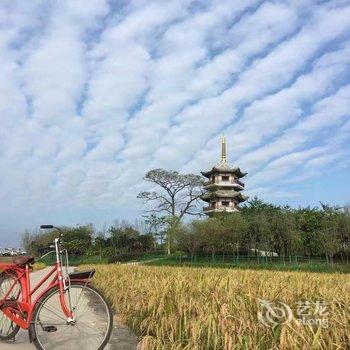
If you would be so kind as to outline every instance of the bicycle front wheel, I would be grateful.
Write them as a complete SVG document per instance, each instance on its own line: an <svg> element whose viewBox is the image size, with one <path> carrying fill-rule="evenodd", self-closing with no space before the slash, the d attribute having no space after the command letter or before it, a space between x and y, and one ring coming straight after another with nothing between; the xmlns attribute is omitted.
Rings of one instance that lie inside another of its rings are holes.
<svg viewBox="0 0 350 350"><path fill-rule="evenodd" d="M65 298L67 306L71 305L75 318L75 322L69 323L61 308L59 300L59 291L58 287L51 289L43 295L36 305L32 320L31 330L34 343L39 350L63 350L72 349L99 350L103 349L109 340L113 324L112 312L108 304L99 291L92 287L87 285L72 282L70 289L65 292Z"/></svg>

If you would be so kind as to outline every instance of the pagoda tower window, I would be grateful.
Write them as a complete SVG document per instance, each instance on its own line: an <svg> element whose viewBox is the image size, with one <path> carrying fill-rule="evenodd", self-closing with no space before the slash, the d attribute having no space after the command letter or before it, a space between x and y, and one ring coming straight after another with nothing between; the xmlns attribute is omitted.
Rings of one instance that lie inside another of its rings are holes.
<svg viewBox="0 0 350 350"><path fill-rule="evenodd" d="M222 206L228 207L229 205L230 207L230 202L228 201L223 201L221 202Z"/></svg>
<svg viewBox="0 0 350 350"><path fill-rule="evenodd" d="M222 181L229 181L229 176L225 175L221 177L222 179Z"/></svg>

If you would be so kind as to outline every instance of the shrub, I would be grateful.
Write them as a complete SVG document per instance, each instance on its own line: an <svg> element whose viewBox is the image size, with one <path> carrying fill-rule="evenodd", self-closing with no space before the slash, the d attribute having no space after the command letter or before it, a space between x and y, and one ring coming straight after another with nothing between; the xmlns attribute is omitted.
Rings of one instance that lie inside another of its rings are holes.
<svg viewBox="0 0 350 350"><path fill-rule="evenodd" d="M138 259L141 257L142 257L143 253L137 252L132 252L128 253L124 253L113 256L108 258L108 263L125 262L126 262Z"/></svg>

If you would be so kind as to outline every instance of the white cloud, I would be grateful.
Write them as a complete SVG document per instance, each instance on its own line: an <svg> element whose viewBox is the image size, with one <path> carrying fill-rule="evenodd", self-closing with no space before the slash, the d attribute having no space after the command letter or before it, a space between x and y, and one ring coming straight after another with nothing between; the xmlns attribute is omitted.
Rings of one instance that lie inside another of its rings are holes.
<svg viewBox="0 0 350 350"><path fill-rule="evenodd" d="M98 0L58 2L40 1L21 2L13 1L0 3L0 201L0 225L11 231L38 224L44 214L56 213L64 223L68 223L74 211L75 223L88 212L97 220L106 220L104 213L136 213L139 204L134 196L145 187L142 177L147 170L157 167L195 172L208 168L218 161L218 138L223 132L228 137L230 150L229 155L250 172L247 182L250 193L281 201L285 198L303 199L288 186L326 173L326 167L344 165L349 155L349 109L350 5L339 0L329 3L311 1L261 2L254 0L239 2L216 0L199 4L190 0L110 2ZM15 216L27 218L12 224L8 221Z"/></svg>

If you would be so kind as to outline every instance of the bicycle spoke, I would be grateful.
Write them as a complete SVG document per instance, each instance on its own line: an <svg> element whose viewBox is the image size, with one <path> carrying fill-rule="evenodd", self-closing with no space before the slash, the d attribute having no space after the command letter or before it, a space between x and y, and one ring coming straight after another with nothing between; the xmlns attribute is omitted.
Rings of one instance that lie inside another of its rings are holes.
<svg viewBox="0 0 350 350"><path fill-rule="evenodd" d="M61 316L57 313L50 308L52 307L48 307L46 304L44 307L44 308L49 311L51 312L61 319L65 321L67 320L65 318Z"/></svg>
<svg viewBox="0 0 350 350"><path fill-rule="evenodd" d="M72 285L69 291L72 303L75 303L75 323L61 322L59 313L55 310L60 307L59 300L59 290L43 301L38 313L35 317L35 330L36 336L42 347L46 349L53 349L57 350L74 349L94 350L98 349L108 336L112 321L106 304L103 298L91 288L81 285ZM50 326L57 327L51 332L45 331L44 328ZM65 299L68 299L69 295L65 294ZM40 323L36 322L40 319Z"/></svg>
<svg viewBox="0 0 350 350"><path fill-rule="evenodd" d="M44 323L42 322L33 322L33 324L36 324L42 326L65 326L68 324L64 323L60 323L48 322L48 321Z"/></svg>
<svg viewBox="0 0 350 350"><path fill-rule="evenodd" d="M82 339L86 339L84 340L91 342L91 340L98 344L100 343L100 340L95 338L96 335L102 336L101 335L97 333L93 334L95 333L87 333L81 329L82 328L77 327L81 333L83 333L88 337ZM93 337L92 339L90 338Z"/></svg>
<svg viewBox="0 0 350 350"><path fill-rule="evenodd" d="M21 286L16 277L8 272L4 274L0 275L0 300L6 296L6 300L14 301L18 300L21 294ZM2 312L0 312L0 337L11 337L15 335L18 331L19 327L10 319Z"/></svg>
<svg viewBox="0 0 350 350"><path fill-rule="evenodd" d="M2 321L0 325L0 330L1 334L5 334L4 335L8 334L11 326L13 322L10 320L5 316L6 317L2 317ZM3 331L6 330L6 332Z"/></svg>
<svg viewBox="0 0 350 350"><path fill-rule="evenodd" d="M75 305L76 310L77 309L79 304L80 299L83 292L83 289L80 293Z"/></svg>
<svg viewBox="0 0 350 350"><path fill-rule="evenodd" d="M89 311L89 306L87 305L85 305L85 307L81 313L77 311L76 314L77 320L81 319L81 317Z"/></svg>
<svg viewBox="0 0 350 350"><path fill-rule="evenodd" d="M91 326L89 325L85 322L82 322L78 323L79 327L89 328L90 329L94 331L96 331L96 327L95 326ZM99 332L97 333L94 334L100 334L101 336L101 332Z"/></svg>
<svg viewBox="0 0 350 350"><path fill-rule="evenodd" d="M88 333L86 332L78 326L77 329L82 333L86 335L86 337L84 339L90 342L92 341L90 340L97 342L98 345L100 341L100 340L95 338L97 337L96 336L102 337L104 336L102 333L102 335L98 333L90 333L90 332ZM92 336L92 340L91 338Z"/></svg>

